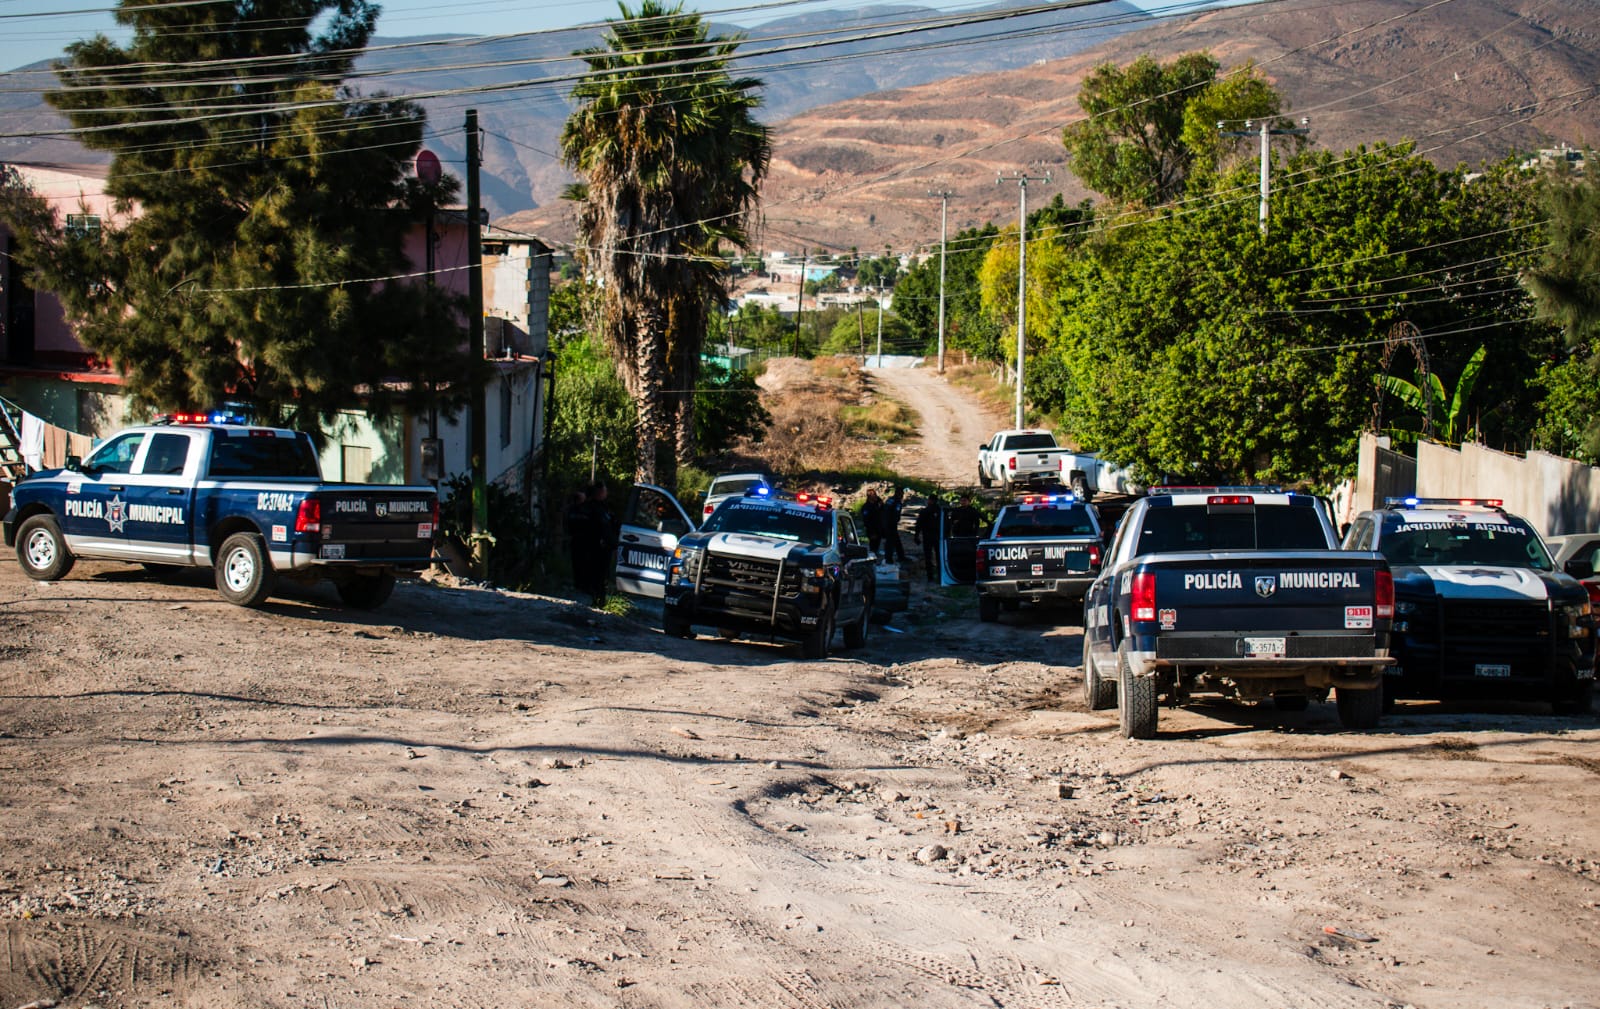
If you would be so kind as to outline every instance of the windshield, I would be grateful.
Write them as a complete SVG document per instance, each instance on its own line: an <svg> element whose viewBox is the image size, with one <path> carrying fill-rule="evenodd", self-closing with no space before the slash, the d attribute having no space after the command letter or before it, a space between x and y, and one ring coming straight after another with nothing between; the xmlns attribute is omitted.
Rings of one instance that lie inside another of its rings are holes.
<svg viewBox="0 0 1600 1009"><path fill-rule="evenodd" d="M1027 510L1009 508L1002 512L993 534L995 538L1046 536L1098 536L1087 508L1079 506L1070 508L1048 508Z"/></svg>
<svg viewBox="0 0 1600 1009"><path fill-rule="evenodd" d="M1145 514L1135 555L1163 552L1268 549L1288 550L1303 549L1325 550L1332 547L1314 508L1305 506L1264 504L1251 507L1188 505L1149 508Z"/></svg>
<svg viewBox="0 0 1600 1009"><path fill-rule="evenodd" d="M708 497L727 495L739 495L753 487L765 485L766 481L759 476L720 477L714 481L707 493Z"/></svg>
<svg viewBox="0 0 1600 1009"><path fill-rule="evenodd" d="M1554 565L1542 542L1532 528L1519 520L1508 522L1479 522L1451 521L1398 523L1384 532L1378 548L1393 565L1471 565L1527 568L1540 571L1552 571Z"/></svg>
<svg viewBox="0 0 1600 1009"><path fill-rule="evenodd" d="M753 534L817 546L827 546L831 540L832 517L830 513L775 507L769 504L735 499L728 502L715 511L702 527L703 532L728 532Z"/></svg>
<svg viewBox="0 0 1600 1009"><path fill-rule="evenodd" d="M1046 433L1010 435L1007 439L1005 445L1006 450L1053 449L1058 447L1052 434Z"/></svg>

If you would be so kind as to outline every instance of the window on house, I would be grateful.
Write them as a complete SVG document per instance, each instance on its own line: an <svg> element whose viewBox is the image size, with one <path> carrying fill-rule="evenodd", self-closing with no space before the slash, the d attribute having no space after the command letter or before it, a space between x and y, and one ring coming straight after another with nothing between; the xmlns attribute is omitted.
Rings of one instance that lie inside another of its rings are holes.
<svg viewBox="0 0 1600 1009"><path fill-rule="evenodd" d="M65 220L65 233L68 238L98 240L101 232L101 219L98 215L84 214L67 214Z"/></svg>
<svg viewBox="0 0 1600 1009"><path fill-rule="evenodd" d="M365 483L370 481L372 461L372 448L365 446L341 445L341 479L346 482Z"/></svg>

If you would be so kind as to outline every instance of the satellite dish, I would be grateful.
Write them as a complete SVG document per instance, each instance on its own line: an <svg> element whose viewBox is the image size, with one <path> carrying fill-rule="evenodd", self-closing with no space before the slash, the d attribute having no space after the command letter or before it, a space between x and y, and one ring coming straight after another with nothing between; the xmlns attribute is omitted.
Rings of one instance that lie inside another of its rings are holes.
<svg viewBox="0 0 1600 1009"><path fill-rule="evenodd" d="M428 185L433 185L441 179L442 169L439 158L430 150L422 149L416 156L414 160L414 172L419 181Z"/></svg>

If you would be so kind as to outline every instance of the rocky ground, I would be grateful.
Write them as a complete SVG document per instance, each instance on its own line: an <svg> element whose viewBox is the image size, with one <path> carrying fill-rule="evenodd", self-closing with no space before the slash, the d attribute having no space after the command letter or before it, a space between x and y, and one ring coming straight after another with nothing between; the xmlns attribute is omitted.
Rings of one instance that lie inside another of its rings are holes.
<svg viewBox="0 0 1600 1009"><path fill-rule="evenodd" d="M374 616L340 610L331 589L293 590L258 611L224 605L203 575L155 578L133 568L83 563L61 583L30 583L7 556L0 572L0 1006L568 1006L803 1009L862 1006L1594 1007L1600 940L1600 720L1553 717L1545 706L1405 703L1370 736L1342 733L1330 704L1300 714L1218 705L1163 712L1161 739L1132 743L1116 735L1113 714L1082 709L1075 614L1024 611L981 625L966 590L915 588L912 610L873 630L866 648L807 663L788 643L665 639L646 615L613 617L558 598L409 582Z"/></svg>

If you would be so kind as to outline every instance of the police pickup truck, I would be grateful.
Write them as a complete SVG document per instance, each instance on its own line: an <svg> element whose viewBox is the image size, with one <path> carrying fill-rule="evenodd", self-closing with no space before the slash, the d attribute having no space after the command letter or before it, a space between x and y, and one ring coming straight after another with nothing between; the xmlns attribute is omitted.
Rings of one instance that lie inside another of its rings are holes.
<svg viewBox="0 0 1600 1009"><path fill-rule="evenodd" d="M729 638L745 630L798 640L807 659L825 658L836 627L842 627L845 646L855 648L865 643L875 596L875 562L848 512L834 509L829 497L801 493L789 501L753 491L722 503L697 531L680 538L667 567L663 607L663 629L669 636L691 637L693 624L710 625Z"/></svg>
<svg viewBox="0 0 1600 1009"><path fill-rule="evenodd" d="M1341 723L1353 731L1375 728L1382 712L1382 671L1386 667L1395 593L1389 567L1380 553L1336 550L1334 529L1316 497L1266 488L1166 488L1134 503L1122 520L1102 572L1084 599L1084 686L1087 705L1097 710L1117 705L1123 734L1130 738L1153 738L1157 728L1159 695L1176 705L1201 690L1246 700L1273 698L1280 710L1299 710L1334 689Z"/></svg>
<svg viewBox="0 0 1600 1009"><path fill-rule="evenodd" d="M1069 494L1027 495L1000 510L990 534L976 546L976 582L979 619L985 622L995 622L1001 609L1017 609L1022 601L1080 603L1100 569L1104 539L1094 506Z"/></svg>
<svg viewBox="0 0 1600 1009"><path fill-rule="evenodd" d="M1527 521L1505 512L1499 499L1389 499L1383 509L1361 513L1346 532L1345 546L1358 550L1377 550L1388 560L1394 575L1396 611L1393 638L1396 665L1387 670L1384 692L1389 697L1534 699L1550 701L1559 713L1587 714L1591 708L1596 656L1592 605L1587 588L1569 574L1558 571L1543 542Z"/></svg>
<svg viewBox="0 0 1600 1009"><path fill-rule="evenodd" d="M130 428L112 436L81 462L70 457L66 468L39 472L16 485L3 526L6 546L15 546L24 573L37 581L64 578L78 558L135 562L154 570L175 567L211 567L221 597L240 606L255 606L269 598L279 577L300 581L332 580L344 604L362 609L379 607L391 594L397 571L417 571L429 565L438 518L438 498L433 488L323 483L313 443L303 432L245 425L240 417L221 414L177 414L152 425Z"/></svg>

